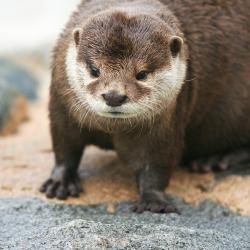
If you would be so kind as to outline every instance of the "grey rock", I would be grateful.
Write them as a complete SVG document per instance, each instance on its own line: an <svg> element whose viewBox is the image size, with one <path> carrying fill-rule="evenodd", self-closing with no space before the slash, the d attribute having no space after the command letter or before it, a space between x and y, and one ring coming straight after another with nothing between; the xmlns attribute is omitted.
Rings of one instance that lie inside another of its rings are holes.
<svg viewBox="0 0 250 250"><path fill-rule="evenodd" d="M17 95L17 91L11 86L3 79L0 78L0 130L4 127L6 120L7 120L11 110L13 104Z"/></svg>
<svg viewBox="0 0 250 250"><path fill-rule="evenodd" d="M22 94L30 100L34 100L37 96L37 92L38 82L36 78L29 72L21 67L5 59L0 59L0 77L1 81L5 81L10 86L15 89L18 93Z"/></svg>
<svg viewBox="0 0 250 250"><path fill-rule="evenodd" d="M0 130L2 129L7 121L14 104L17 96L21 95L25 97L30 100L34 100L37 96L37 92L38 82L32 75L25 70L20 67L15 65L8 61L0 58Z"/></svg>
<svg viewBox="0 0 250 250"><path fill-rule="evenodd" d="M125 203L117 204L117 214L107 214L105 205L95 206L78 206L47 203L37 199L19 198L17 199L0 199L0 249L118 249L228 249L250 249L250 217L237 215L231 212L226 208L212 202L206 201L197 206L188 205L178 199L174 199L182 211L182 215L170 214L152 214L148 212L138 215L130 212L131 203Z"/></svg>

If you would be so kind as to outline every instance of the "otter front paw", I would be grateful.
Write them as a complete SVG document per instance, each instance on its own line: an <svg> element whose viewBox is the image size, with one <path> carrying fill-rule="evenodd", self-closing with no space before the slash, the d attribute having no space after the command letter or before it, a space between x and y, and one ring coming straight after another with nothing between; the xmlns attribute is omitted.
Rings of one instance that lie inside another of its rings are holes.
<svg viewBox="0 0 250 250"><path fill-rule="evenodd" d="M154 197L153 198L151 193L148 197L144 197L133 206L132 209L133 212L142 213L146 211L149 211L155 213L175 213L180 214L179 210L170 202L168 197L164 193L158 192L156 193L158 194Z"/></svg>
<svg viewBox="0 0 250 250"><path fill-rule="evenodd" d="M40 192L45 193L48 198L53 198L55 197L62 200L67 199L69 196L74 197L79 197L80 193L83 192L80 179L76 173L72 174L73 173L67 173L67 169L63 167L55 167L52 173L50 178L46 181L43 184L40 188Z"/></svg>
<svg viewBox="0 0 250 250"><path fill-rule="evenodd" d="M142 200L137 203L137 204L133 206L132 211L138 213L142 213L146 211L149 211L155 213L175 213L180 214L180 213L176 207L171 204L167 203L159 202L151 202Z"/></svg>

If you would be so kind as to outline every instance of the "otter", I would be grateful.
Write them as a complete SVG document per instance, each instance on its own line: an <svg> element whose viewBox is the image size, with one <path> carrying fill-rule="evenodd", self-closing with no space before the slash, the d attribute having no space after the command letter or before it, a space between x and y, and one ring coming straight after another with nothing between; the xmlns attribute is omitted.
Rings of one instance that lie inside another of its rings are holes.
<svg viewBox="0 0 250 250"><path fill-rule="evenodd" d="M52 79L49 106L53 147L55 155L55 166L50 177L39 190L51 198L65 199L70 196L78 197L82 189L77 171L85 146L92 144L107 149L115 149L119 157L136 173L140 199L134 206L133 211L138 212L149 211L159 213L179 212L164 191L176 166L182 162L195 161L199 166L209 162L211 166L219 165L226 155L240 155L238 164L242 159L247 160L237 150L243 148L248 158L248 149L250 142L250 1L216 0L116 0L84 0L72 15L55 48L52 66ZM209 159L204 162L198 159Z"/></svg>

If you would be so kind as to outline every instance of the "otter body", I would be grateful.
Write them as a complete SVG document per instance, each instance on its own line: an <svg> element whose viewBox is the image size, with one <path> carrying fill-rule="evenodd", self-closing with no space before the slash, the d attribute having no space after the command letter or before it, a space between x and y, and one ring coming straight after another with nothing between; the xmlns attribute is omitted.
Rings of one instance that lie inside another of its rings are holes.
<svg viewBox="0 0 250 250"><path fill-rule="evenodd" d="M168 0L155 1L143 0L132 1L92 0L82 2L77 10L72 16L58 42L54 52L50 106L51 131L56 161L51 177L40 189L49 197L66 198L70 196L78 196L81 191L77 170L85 146L92 144L109 149L114 148L118 154L137 175L141 199L134 209L137 213L147 210L154 212L175 212L175 208L169 201L164 192L174 169L183 159L193 159L222 153L242 147L249 147L250 141L250 15L250 1L200 0L196 1Z"/></svg>

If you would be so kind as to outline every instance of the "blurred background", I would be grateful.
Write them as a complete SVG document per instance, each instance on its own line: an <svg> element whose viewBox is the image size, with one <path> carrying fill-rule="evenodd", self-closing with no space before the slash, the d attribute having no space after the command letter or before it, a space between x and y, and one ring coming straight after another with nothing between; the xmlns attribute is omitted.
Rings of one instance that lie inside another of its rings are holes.
<svg viewBox="0 0 250 250"><path fill-rule="evenodd" d="M54 1L46 0L41 1L31 0L0 0L0 29L1 31L0 48L1 53L11 52L23 49L28 49L35 48L53 43L56 38L62 29L70 14L76 7L80 0L52 0Z"/></svg>
<svg viewBox="0 0 250 250"><path fill-rule="evenodd" d="M0 135L7 135L16 133L21 122L29 118L28 103L35 100L42 95L42 89L44 86L44 97L48 94L49 73L49 67L51 59L51 52L57 38L62 30L70 15L76 8L80 0L45 0L41 1L27 0L7 0L9 1L0 0L0 29L1 33L0 46Z"/></svg>

